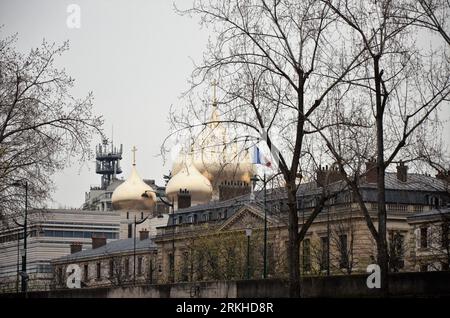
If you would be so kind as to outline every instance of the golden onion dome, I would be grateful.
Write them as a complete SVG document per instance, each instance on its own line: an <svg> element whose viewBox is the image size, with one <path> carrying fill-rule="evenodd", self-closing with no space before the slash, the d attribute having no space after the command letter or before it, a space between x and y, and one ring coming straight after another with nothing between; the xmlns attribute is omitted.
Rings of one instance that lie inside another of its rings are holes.
<svg viewBox="0 0 450 318"><path fill-rule="evenodd" d="M115 189L112 195L112 204L114 210L153 210L155 206L156 202L156 195L153 189L140 178L137 172L134 163L129 178ZM147 196L141 196L145 193L147 193Z"/></svg>
<svg viewBox="0 0 450 318"><path fill-rule="evenodd" d="M191 205L195 205L205 203L210 201L212 196L212 187L210 181L197 170L191 162L187 164L183 164L181 170L168 181L166 188L166 196L171 200L176 201L178 192L186 190L189 191L191 198Z"/></svg>

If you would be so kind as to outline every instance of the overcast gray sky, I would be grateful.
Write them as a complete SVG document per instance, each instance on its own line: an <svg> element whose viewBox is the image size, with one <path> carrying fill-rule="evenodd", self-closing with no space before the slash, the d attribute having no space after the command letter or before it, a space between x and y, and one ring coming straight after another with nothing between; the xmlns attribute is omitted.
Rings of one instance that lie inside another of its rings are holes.
<svg viewBox="0 0 450 318"><path fill-rule="evenodd" d="M207 42L207 32L200 29L196 20L179 16L174 12L172 0L69 0L0 0L0 24L4 25L0 33L2 37L18 32L18 49L25 52L40 45L44 38L49 42L61 43L66 40L70 40L70 50L55 62L58 66L65 67L68 73L76 79L74 95L80 97L92 90L95 96L94 105L95 113L104 115L106 131L109 137L114 125L114 142L124 144L123 177L129 176L131 162L131 147L136 144L138 150L137 157L138 171L142 177L155 179L158 183L162 183L162 175L168 172L169 166L163 166L161 158L157 157L161 143L167 134L168 125L167 120L169 105L178 103L180 94L188 88L187 80L193 68L191 59L199 62ZM92 185L99 184L99 176L95 175L94 162L89 162L81 167L74 161L72 166L54 176L58 189L54 195L55 205L80 207L84 201L84 193ZM81 29L71 29L66 26L67 8L69 4L78 4L81 10ZM190 0L180 0L176 2L186 5ZM446 120L450 114L447 109L443 114ZM449 124L443 134L450 135ZM99 139L92 142L98 143Z"/></svg>
<svg viewBox="0 0 450 318"><path fill-rule="evenodd" d="M155 157L168 129L167 117L170 105L177 103L181 92L188 88L187 79L193 67L191 59L200 60L207 41L207 33L200 29L196 20L185 17L181 17L174 12L172 0L136 0L130 1L108 0L73 0L69 1L57 0L0 0L0 24L4 25L1 31L1 37L18 32L18 49L26 53L33 47L39 46L44 37L48 42L62 43L67 38L70 42L70 50L56 61L58 66L65 67L68 74L76 79L74 94L81 97L91 90L94 92L94 109L96 113L104 115L106 132L111 136L111 127L114 126L114 141L124 145L123 176L127 176L130 170L131 158L130 150L134 144L138 148L137 157L138 171L142 177L155 179L161 184L163 173L168 173L168 167L163 167L161 158ZM54 177L58 189L53 197L57 204L78 207L84 202L84 192L88 190L90 185L98 184L100 179L95 173L93 161L82 168L75 161L72 166ZM78 4L81 10L81 29L71 29L66 26L67 12L67 5Z"/></svg>

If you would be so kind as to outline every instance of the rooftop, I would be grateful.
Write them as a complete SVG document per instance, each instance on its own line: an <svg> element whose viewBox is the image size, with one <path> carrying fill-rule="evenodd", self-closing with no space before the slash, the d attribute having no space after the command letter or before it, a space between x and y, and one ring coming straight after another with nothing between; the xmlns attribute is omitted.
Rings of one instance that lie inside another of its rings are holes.
<svg viewBox="0 0 450 318"><path fill-rule="evenodd" d="M61 257L54 260L56 262L62 262L74 260L78 260L96 257L106 256L108 255L127 252L132 252L134 249L134 238L113 241L107 244L102 246L95 249L88 249ZM151 250L156 249L153 237L143 240L139 240L139 238L136 238L136 252L147 251Z"/></svg>

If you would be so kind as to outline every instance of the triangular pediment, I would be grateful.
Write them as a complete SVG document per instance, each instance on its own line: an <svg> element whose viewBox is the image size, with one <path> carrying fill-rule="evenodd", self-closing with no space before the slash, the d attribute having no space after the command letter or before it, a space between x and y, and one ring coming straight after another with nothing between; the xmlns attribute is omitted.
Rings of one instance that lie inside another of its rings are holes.
<svg viewBox="0 0 450 318"><path fill-rule="evenodd" d="M224 223L220 226L219 231L240 230L244 229L250 226L254 229L256 228L260 228L264 226L264 213L263 209L255 206L249 205L244 205L235 213ZM273 220L268 217L267 220L268 226L273 224Z"/></svg>

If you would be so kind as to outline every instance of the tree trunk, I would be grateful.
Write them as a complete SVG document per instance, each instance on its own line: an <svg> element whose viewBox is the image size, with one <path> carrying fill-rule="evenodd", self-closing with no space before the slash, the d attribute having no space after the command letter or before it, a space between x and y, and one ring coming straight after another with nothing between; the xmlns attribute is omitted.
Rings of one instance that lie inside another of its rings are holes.
<svg viewBox="0 0 450 318"><path fill-rule="evenodd" d="M288 256L289 278L289 297L294 298L300 297L300 274L299 251L299 234L298 219L297 210L296 195L295 178L294 181L294 186L289 186L288 191L289 220L288 231L289 237Z"/></svg>
<svg viewBox="0 0 450 318"><path fill-rule="evenodd" d="M386 236L386 224L387 218L386 213L385 190L385 176L384 153L383 119L384 107L382 99L381 84L382 79L379 67L379 56L374 57L374 65L376 97L376 124L377 132L377 181L378 223L377 252L377 260L381 270L381 289L382 295L386 297L389 293L388 270L388 258Z"/></svg>

